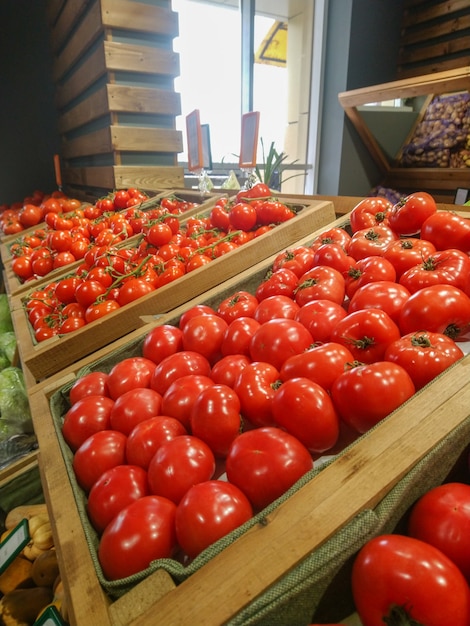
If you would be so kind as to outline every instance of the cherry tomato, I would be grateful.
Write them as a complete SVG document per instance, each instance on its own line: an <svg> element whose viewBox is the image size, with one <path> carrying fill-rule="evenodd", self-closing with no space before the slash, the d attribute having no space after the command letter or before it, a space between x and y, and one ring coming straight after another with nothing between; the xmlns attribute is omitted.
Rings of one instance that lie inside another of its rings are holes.
<svg viewBox="0 0 470 626"><path fill-rule="evenodd" d="M152 561L162 558L172 558L176 548L176 540L175 521L176 505L168 499L153 495L148 495L140 498L123 509L108 525L102 534L98 549L98 557L105 576L109 581L127 577L146 569Z"/></svg>
<svg viewBox="0 0 470 626"><path fill-rule="evenodd" d="M263 427L241 433L233 442L226 459L226 471L228 480L240 488L250 501L254 509L261 510L282 495L313 467L312 458L305 446L295 437L277 427Z"/></svg>
<svg viewBox="0 0 470 626"><path fill-rule="evenodd" d="M154 292L155 288L153 285L142 278L131 278L126 280L119 289L119 294L117 300L120 306L123 306L143 297L148 294Z"/></svg>
<svg viewBox="0 0 470 626"><path fill-rule="evenodd" d="M401 616L402 624L412 619L417 623L429 626L465 626L469 623L470 607L470 592L464 577L455 565L440 551L430 545L411 537L395 534L378 536L368 541L358 554L354 562L352 572L352 589L355 605L362 623L366 626L381 626L385 619L397 619Z"/></svg>
<svg viewBox="0 0 470 626"><path fill-rule="evenodd" d="M81 446L76 450L73 458L72 465L78 483L84 490L88 492L101 475L107 470L118 465L123 465L126 461L126 445L127 437L122 433L112 430L104 430L95 433L85 440Z"/></svg>
<svg viewBox="0 0 470 626"><path fill-rule="evenodd" d="M120 309L119 303L114 300L110 299L111 300L106 300L92 304L85 309L85 317L86 323L90 323L103 317L111 313Z"/></svg>
<svg viewBox="0 0 470 626"><path fill-rule="evenodd" d="M250 231L254 228L257 222L258 218L257 212L255 208L246 202L238 202L229 209L229 219L230 225L233 229L238 230Z"/></svg>
<svg viewBox="0 0 470 626"><path fill-rule="evenodd" d="M157 449L148 466L148 480L151 493L165 497L177 504L192 485L212 479L216 467L215 458L209 446L199 438L191 435L182 435L165 442Z"/></svg>
<svg viewBox="0 0 470 626"><path fill-rule="evenodd" d="M176 532L178 543L190 558L195 557L208 547L249 520L253 515L252 507L248 499L240 489L227 481L212 480L195 485L189 489L178 505L175 518Z"/></svg>

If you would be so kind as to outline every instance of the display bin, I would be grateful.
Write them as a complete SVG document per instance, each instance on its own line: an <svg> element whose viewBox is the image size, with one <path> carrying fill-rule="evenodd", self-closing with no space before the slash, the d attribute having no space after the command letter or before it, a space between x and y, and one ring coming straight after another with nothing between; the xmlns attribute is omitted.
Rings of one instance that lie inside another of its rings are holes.
<svg viewBox="0 0 470 626"><path fill-rule="evenodd" d="M35 450L16 460L1 470L0 471L0 528L3 524L4 518L9 511L17 506L28 504L44 503L44 496L39 469L38 458L38 452Z"/></svg>
<svg viewBox="0 0 470 626"><path fill-rule="evenodd" d="M127 334L142 324L141 317L147 315L155 315L167 312L247 269L276 252L283 250L301 237L331 223L335 218L334 206L329 202L312 201L308 204L288 203L287 198L285 202L298 210L296 216L278 225L268 232L250 241L231 252L215 259L210 263L189 273L106 316L87 325L67 335L56 336L41 343L35 343L24 307L28 294L20 294L11 298L11 309L22 365L29 379L38 381L59 372L66 366ZM63 276L68 275L65 270Z"/></svg>
<svg viewBox="0 0 470 626"><path fill-rule="evenodd" d="M283 496L240 528L215 544L186 566L171 560L157 561L146 571L129 579L111 583L103 577L96 556L97 538L86 519L84 495L78 487L71 471L71 454L60 433L61 418L68 406L68 391L77 377L94 370L108 371L119 360L139 353L147 332L157 324L178 323L180 315L192 305L203 303L215 307L225 298L240 289L253 292L271 266L276 255L272 255L260 263L142 327L30 389L30 401L41 452L40 460L59 545L59 557L71 607L71 624L80 624L87 620L102 624L144 625L155 623L155 615L164 625L214 624L283 626L309 624L316 611L322 609L328 591L342 569L368 538L393 529L409 507L423 492L443 481L465 450L470 440L470 357L464 357L367 433L361 436L311 471ZM341 618L349 614L351 606L336 599L331 611L341 610ZM329 226L346 225L348 219L340 218ZM301 245L313 239L305 237L294 244Z"/></svg>
<svg viewBox="0 0 470 626"><path fill-rule="evenodd" d="M43 223L21 232L15 236L11 236L0 244L0 248L2 261L4 267L3 272L5 289L11 296L26 292L32 288L31 285L41 284L63 274L65 270L71 271L80 265L82 261L78 260L70 265L56 269L51 272L44 278L39 278L33 282L22 282L17 275L13 272L11 264L12 260L11 248L14 243L21 241L22 237L35 231L34 230L43 228L48 229L47 224ZM182 220L206 210L214 205L220 198L225 196L224 192L202 194L196 191L177 189L153 194L149 193L149 198L136 208L144 210L150 210L157 207L163 198L174 197L194 204L196 204L180 215ZM122 243L125 245L133 240L129 239Z"/></svg>

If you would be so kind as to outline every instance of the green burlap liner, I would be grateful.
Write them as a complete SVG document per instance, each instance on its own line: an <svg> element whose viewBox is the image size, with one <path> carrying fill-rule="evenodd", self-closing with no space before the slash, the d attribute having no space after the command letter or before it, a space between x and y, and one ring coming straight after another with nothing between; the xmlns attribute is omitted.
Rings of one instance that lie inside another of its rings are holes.
<svg viewBox="0 0 470 626"><path fill-rule="evenodd" d="M335 592L333 582L342 590L329 603L325 615L327 619L338 620L354 610L351 600L336 580L343 570L347 570L348 563L353 556L368 539L381 533L393 531L399 521L415 500L432 487L443 482L470 441L470 416L429 453L392 489L375 509L362 511L337 533L230 620L229 625L290 626L308 624L317 610L323 611L322 602L327 595ZM177 584L190 576L247 530L256 524L320 471L323 466L308 473L283 496L245 524L210 547L187 565L172 559L162 559L154 562L145 570L127 578L111 582L105 578L97 557L98 536L89 522L86 512L86 495L76 482L72 467L73 454L62 437L61 430L63 416L69 407L68 396L72 382L55 392L50 401L51 413L67 470L99 582L112 599L117 599L157 569L162 569L169 573ZM110 371L114 364L130 356L140 355L143 338L124 345L114 352L80 371L78 377L90 371Z"/></svg>

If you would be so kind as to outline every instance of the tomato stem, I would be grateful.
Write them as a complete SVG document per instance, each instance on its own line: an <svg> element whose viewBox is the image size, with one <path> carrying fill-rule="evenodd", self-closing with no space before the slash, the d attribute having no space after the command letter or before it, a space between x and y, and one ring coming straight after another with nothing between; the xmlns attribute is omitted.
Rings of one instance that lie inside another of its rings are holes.
<svg viewBox="0 0 470 626"><path fill-rule="evenodd" d="M384 623L388 626L425 626L419 622L411 617L407 609L403 606L392 606L388 615L383 618Z"/></svg>

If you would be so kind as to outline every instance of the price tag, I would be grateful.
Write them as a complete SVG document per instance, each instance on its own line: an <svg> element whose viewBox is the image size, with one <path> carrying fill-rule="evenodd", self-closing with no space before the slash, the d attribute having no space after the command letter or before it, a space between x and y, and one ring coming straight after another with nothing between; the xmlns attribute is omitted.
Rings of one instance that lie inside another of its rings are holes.
<svg viewBox="0 0 470 626"><path fill-rule="evenodd" d="M252 169L256 167L257 161L257 153L260 112L249 112L244 114L243 113L241 127L241 144L239 162L239 167L242 169Z"/></svg>
<svg viewBox="0 0 470 626"><path fill-rule="evenodd" d="M0 575L7 569L10 564L29 542L30 540L28 521L24 518L8 535L0 544Z"/></svg>
<svg viewBox="0 0 470 626"><path fill-rule="evenodd" d="M62 619L57 609L54 605L49 605L44 611L41 615L39 619L35 621L33 626L66 626L66 622Z"/></svg>

